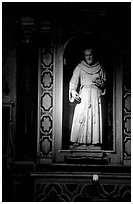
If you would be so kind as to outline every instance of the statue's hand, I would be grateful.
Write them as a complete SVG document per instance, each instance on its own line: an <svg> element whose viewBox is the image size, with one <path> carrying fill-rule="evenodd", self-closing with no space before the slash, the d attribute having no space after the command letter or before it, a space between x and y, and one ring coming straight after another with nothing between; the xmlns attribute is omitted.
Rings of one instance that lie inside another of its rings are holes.
<svg viewBox="0 0 133 204"><path fill-rule="evenodd" d="M94 81L93 82L95 85L96 86L100 89L104 89L105 87L105 81L102 79L98 78Z"/></svg>
<svg viewBox="0 0 133 204"><path fill-rule="evenodd" d="M77 100L75 101L79 103L81 102L81 98L80 98L78 93L74 90L71 91L72 97L75 99L73 100Z"/></svg>

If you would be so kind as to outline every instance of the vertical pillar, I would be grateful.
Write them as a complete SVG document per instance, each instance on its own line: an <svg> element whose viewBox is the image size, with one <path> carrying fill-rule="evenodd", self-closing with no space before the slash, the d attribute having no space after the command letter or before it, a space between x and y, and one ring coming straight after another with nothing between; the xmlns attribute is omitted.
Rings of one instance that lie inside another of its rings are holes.
<svg viewBox="0 0 133 204"><path fill-rule="evenodd" d="M54 60L54 49L51 47L45 47L47 48L42 48L40 51L40 56L39 71L39 75L38 77L40 81L39 84L39 96L38 100L39 104L38 125L38 137L37 154L40 162L43 163L48 163L52 161L52 148L53 136L52 138L53 132L53 80Z"/></svg>

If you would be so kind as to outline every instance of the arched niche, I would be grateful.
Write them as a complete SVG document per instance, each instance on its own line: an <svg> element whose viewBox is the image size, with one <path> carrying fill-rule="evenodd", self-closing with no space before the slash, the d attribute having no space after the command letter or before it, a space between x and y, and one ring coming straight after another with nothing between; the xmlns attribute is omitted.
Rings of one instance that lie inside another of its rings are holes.
<svg viewBox="0 0 133 204"><path fill-rule="evenodd" d="M82 52L84 48L89 47L94 47L96 51L99 58L100 63L101 63L106 71L107 75L107 85L106 92L105 96L102 96L102 122L103 132L102 130L103 143L101 148L104 150L113 150L113 52L112 48L107 39L104 38L93 33L82 33L82 34L72 37L65 45L65 47L63 55L63 111L62 132L62 149L64 150L69 149L70 143L70 138L71 128L73 116L75 105L75 103L71 103L70 104L68 94L69 96L69 82L72 76L74 69L82 59Z"/></svg>
<svg viewBox="0 0 133 204"><path fill-rule="evenodd" d="M63 35L57 45L55 53L55 57L54 90L54 106L53 113L54 117L53 136L54 136L53 151L55 162L69 162L69 161L73 163L77 162L77 157L79 164L83 158L85 158L85 162L91 162L87 159L90 157L98 157L102 160L107 158L107 164L112 164L121 163L123 157L122 150L123 146L122 141L122 82L122 52L118 44L112 43L110 38L100 35L88 32L90 33L82 33L78 35L72 37L65 41ZM94 45L99 55L99 59L104 67L106 71L107 75L107 88L106 95L102 98L103 124L103 145L101 149L95 149L73 150L73 151L69 148L70 142L70 136L71 124L73 115L74 105L70 104L68 99L69 95L68 93L69 83L71 77L74 69L76 65L80 62L81 58L82 49L87 46Z"/></svg>

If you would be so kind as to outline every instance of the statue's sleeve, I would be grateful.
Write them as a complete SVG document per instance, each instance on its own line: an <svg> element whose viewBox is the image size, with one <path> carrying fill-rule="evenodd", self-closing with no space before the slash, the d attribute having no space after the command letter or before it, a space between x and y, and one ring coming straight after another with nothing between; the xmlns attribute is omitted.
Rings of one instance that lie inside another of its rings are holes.
<svg viewBox="0 0 133 204"><path fill-rule="evenodd" d="M75 92L77 88L79 83L80 73L80 66L77 66L73 72L73 74L69 84L69 90L75 90Z"/></svg>
<svg viewBox="0 0 133 204"><path fill-rule="evenodd" d="M72 96L72 90L75 90L75 92L77 88L79 83L80 75L80 66L77 66L73 72L73 74L69 84L69 98L70 102L73 102L74 100Z"/></svg>

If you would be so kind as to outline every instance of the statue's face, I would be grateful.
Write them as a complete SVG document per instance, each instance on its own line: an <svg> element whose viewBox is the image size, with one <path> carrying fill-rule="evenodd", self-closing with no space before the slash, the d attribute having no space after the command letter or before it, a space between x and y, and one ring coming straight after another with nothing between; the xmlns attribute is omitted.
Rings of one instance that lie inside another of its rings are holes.
<svg viewBox="0 0 133 204"><path fill-rule="evenodd" d="M91 49L86 49L84 52L84 58L86 62L90 65L92 65L94 61L94 51Z"/></svg>

